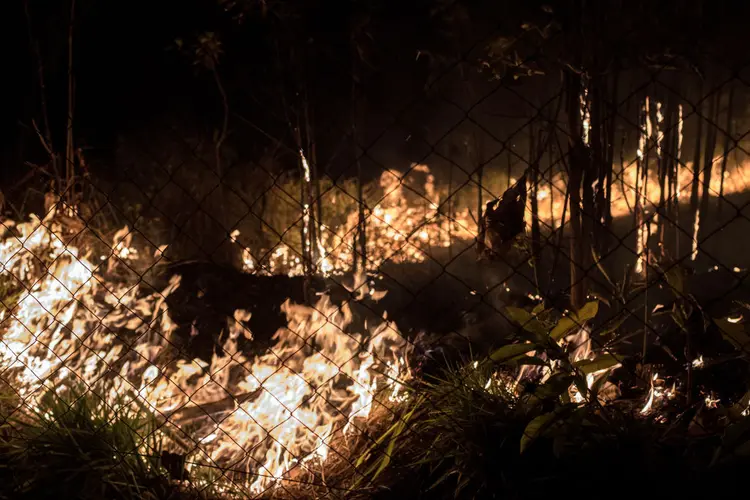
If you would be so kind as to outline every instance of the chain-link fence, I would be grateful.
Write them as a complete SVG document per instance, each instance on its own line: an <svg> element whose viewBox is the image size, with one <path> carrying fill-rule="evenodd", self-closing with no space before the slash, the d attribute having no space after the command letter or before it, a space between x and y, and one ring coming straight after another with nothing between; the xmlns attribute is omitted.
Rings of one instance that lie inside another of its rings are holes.
<svg viewBox="0 0 750 500"><path fill-rule="evenodd" d="M434 11L463 26L455 51L421 50L412 64L429 75L417 93L391 81L404 57L378 45L378 59L396 61L385 77L372 68L364 32L353 32L354 56L326 79L309 68L323 60L316 48L280 59L277 116L266 125L248 111L265 103L225 76L219 35L202 35L192 51L219 98L220 124L210 133L190 131L178 114L151 119L150 127L125 133L106 161L76 145L71 110L63 148L41 121L32 127L48 158L3 191L15 215L4 219L0 246L2 311L0 353L3 387L2 469L9 496L60 492L73 497L176 498L374 498L380 495L535 498L577 483L598 487L624 482L635 492L692 494L740 485L750 399L744 316L750 302L747 275L747 70L731 36L713 32L695 40L701 54L685 49L695 25L692 14L675 15L686 35L646 7L615 21L609 8L586 9L574 3L506 15L513 27L498 30L498 18L461 22L452 3ZM670 474L686 477L684 486L673 486ZM667 44L654 30L674 38Z"/></svg>

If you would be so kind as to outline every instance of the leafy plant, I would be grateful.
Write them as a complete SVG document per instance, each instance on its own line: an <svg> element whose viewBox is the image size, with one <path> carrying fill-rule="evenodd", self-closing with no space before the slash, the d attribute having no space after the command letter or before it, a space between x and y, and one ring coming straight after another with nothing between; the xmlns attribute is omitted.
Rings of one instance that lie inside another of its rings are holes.
<svg viewBox="0 0 750 500"><path fill-rule="evenodd" d="M610 370L619 365L619 358L611 353L573 360L561 341L595 317L599 306L593 302L573 314L561 318L540 306L531 311L515 308L506 308L508 315L521 326L518 342L501 347L482 360L471 361L464 366L448 367L441 376L424 380L414 388L416 395L395 421L360 458L356 465L370 483L379 479L389 467L411 477L417 471L425 477L422 489L434 492L440 491L472 498L495 492L516 493L533 474L541 455L553 460L578 446L582 433L598 433L603 437L614 433L615 424L602 414L598 394ZM518 380L519 370L538 369L541 377L523 382ZM582 396L576 399L570 396L576 392ZM589 392L588 380L594 381ZM355 485L364 483L360 478Z"/></svg>
<svg viewBox="0 0 750 500"><path fill-rule="evenodd" d="M51 391L43 397L37 408L17 408L4 418L4 438L0 443L0 497L6 498L149 499L183 498L161 465L161 440L153 419L128 409L126 405L109 406L93 392L64 392L62 396Z"/></svg>

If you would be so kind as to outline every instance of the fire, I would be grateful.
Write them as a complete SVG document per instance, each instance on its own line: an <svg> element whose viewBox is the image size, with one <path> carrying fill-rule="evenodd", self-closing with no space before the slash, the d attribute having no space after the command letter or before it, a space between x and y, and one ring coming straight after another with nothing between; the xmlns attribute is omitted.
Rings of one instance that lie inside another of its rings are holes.
<svg viewBox="0 0 750 500"><path fill-rule="evenodd" d="M671 400L675 398L677 394L676 385L674 382L670 389L664 385L664 380L659 378L659 374L655 372L650 381L650 388L645 405L640 412L643 415L651 414L655 409L664 404L664 400Z"/></svg>
<svg viewBox="0 0 750 500"><path fill-rule="evenodd" d="M365 207L367 268L374 271L387 262L423 262L437 251L459 244L470 244L477 236L476 222L478 218L470 201L476 199L476 187L467 197L459 198L445 186L437 186L433 175L427 165L415 165L407 175L388 170L382 173L377 186L378 198L374 205ZM644 127L636 154L636 161L614 169L611 193L611 211L613 219L630 216L637 205L643 213L643 222L636 238L637 254L641 256L636 263L639 270L644 269L648 241L657 229L656 210L660 205L661 189L653 157L646 172L648 142L653 142L658 156L663 153L663 116L660 102L656 102L656 121L644 115ZM321 223L314 241L299 249L283 242L271 249L267 261L260 265L247 248L243 251L246 271L297 276L304 273L302 253L315 247L318 261L312 266L323 274L340 275L354 270L355 255L361 252L356 241L359 217L355 208L342 225L330 226ZM567 224L570 211L564 209L566 186L565 175L560 172L543 172L537 194L538 203L538 217L543 231ZM724 180L723 192L726 197L745 191L749 188L745 179L750 168L750 161L727 167ZM673 195L682 203L686 202L684 190L692 184L694 164L679 162L676 173L676 189ZM682 156L684 123L681 106L678 110L678 158ZM708 192L711 197L717 196L721 188L721 176L712 176ZM498 197L507 185L507 178L500 182L486 182L484 189L493 189ZM300 209L306 228L316 222L311 219L312 209L303 204ZM693 255L697 254L697 230L700 224L700 214L692 230ZM526 221L532 220L530 197L527 204ZM414 177L421 177L424 181L415 184ZM564 212L566 220L558 220ZM604 189L596 184L594 189Z"/></svg>
<svg viewBox="0 0 750 500"><path fill-rule="evenodd" d="M366 220L367 261L369 269L376 269L386 262L422 262L427 259L431 248L448 248L458 240L473 240L476 236L475 224L468 208L454 211L449 217L441 213L441 194L435 185L435 179L426 165L414 165L410 172L413 176L424 176L424 182L419 186L412 186L399 175L391 171L383 172L379 181L380 199L370 210ZM356 210L349 214L345 223L336 229L323 226L318 243L318 254L325 257L315 266L325 268L326 272L333 274L342 274L352 269L358 248L352 243L360 220ZM285 244L280 244L272 253L267 272L288 274L292 276L302 275L304 271L296 250ZM245 268L249 271L255 270L260 266L251 258L245 258ZM303 206L303 217L309 214L309 210Z"/></svg>
<svg viewBox="0 0 750 500"><path fill-rule="evenodd" d="M145 257L132 246L132 234L126 228L116 234L109 252L95 266L81 249L63 236L64 232L51 213L44 221L34 216L27 222L16 224L6 220L0 233L0 258L3 282L10 288L21 290L15 303L3 303L0 348L0 365L5 379L31 407L49 389L61 393L81 383L107 401L133 405L163 421L167 447L189 455L189 464L226 467L239 472L231 480L244 482L255 494L267 489L314 461L322 462L333 454L341 454L336 436L357 432L375 407L404 399L403 381L408 375L406 342L393 324L384 320L352 332L354 315L349 304L336 305L324 294L313 307L286 302L282 307L289 324L275 333L272 347L262 355L250 358L236 347L239 337L253 338L245 325L251 314L239 309L229 321L223 355L214 355L210 362L181 358L174 336L175 327L168 314L166 299L179 285L180 277L174 277L164 290L145 292L138 287L138 274L124 272L126 264ZM382 295L361 282L355 283L359 294Z"/></svg>

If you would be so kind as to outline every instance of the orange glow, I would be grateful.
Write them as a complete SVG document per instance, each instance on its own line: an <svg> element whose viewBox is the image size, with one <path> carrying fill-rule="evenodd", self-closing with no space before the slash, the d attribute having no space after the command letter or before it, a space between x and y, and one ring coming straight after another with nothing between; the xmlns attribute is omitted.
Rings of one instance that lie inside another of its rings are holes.
<svg viewBox="0 0 750 500"><path fill-rule="evenodd" d="M148 294L138 290L136 276L127 280L124 264L142 257L132 246L127 228L116 234L110 253L96 257L101 263L95 266L79 247L63 244L61 227L50 217L43 221L33 216L27 223L5 222L0 235L0 253L4 278L34 285L22 292L15 305L3 311L0 347L0 364L5 378L31 406L49 389L61 394L75 384L84 383L108 402L118 401L118 397L167 421L166 429L185 428L192 451L187 460L191 463L226 466L249 473L239 477L253 493L261 492L309 461L324 462L329 455L339 453L333 442L334 435L357 432L375 405L391 404L404 398L401 381L409 375L405 360L406 343L393 324L384 320L364 327L363 331L350 332L354 314L348 305L336 306L325 294L311 307L286 302L282 307L289 324L275 333L272 347L262 355L250 358L236 347L240 335L252 340L252 334L244 325L251 313L238 309L229 321L223 356L214 355L210 362L180 357L174 345L175 326L169 316L165 299L179 286L180 278L175 276L165 289ZM355 285L357 295L382 296L382 292L373 291L360 279ZM218 415L210 406L222 401L229 403ZM167 447L185 452L166 435Z"/></svg>

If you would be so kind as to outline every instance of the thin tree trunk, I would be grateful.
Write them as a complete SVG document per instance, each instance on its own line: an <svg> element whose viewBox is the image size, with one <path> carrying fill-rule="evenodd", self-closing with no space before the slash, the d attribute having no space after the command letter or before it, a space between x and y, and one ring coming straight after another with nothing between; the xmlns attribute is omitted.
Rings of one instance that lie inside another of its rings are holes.
<svg viewBox="0 0 750 500"><path fill-rule="evenodd" d="M483 166L480 164L477 169L477 233L481 232L481 223L480 223L482 216L484 207L483 206Z"/></svg>
<svg viewBox="0 0 750 500"><path fill-rule="evenodd" d="M607 129L607 143L606 176L605 213L604 230L603 253L608 252L612 236L612 213L611 209L612 197L613 170L614 158L614 142L617 119L617 105L618 95L619 71L616 70L613 76L613 80L610 107L610 115L606 121Z"/></svg>
<svg viewBox="0 0 750 500"><path fill-rule="evenodd" d="M570 287L571 307L575 310L579 309L585 304L586 284L584 264L584 239L582 223L581 198L581 184L583 175L587 170L588 156L589 152L583 141L580 107L581 77L573 72L566 73L567 81L567 112L569 124L569 203L571 228L570 269Z"/></svg>
<svg viewBox="0 0 750 500"><path fill-rule="evenodd" d="M447 205L447 216L448 252L449 261L452 261L453 254L452 251L452 241L453 219L453 200L452 191L453 185L452 172L453 168L452 164L449 164L447 196L448 196ZM482 217L480 213L478 217Z"/></svg>
<svg viewBox="0 0 750 500"><path fill-rule="evenodd" d="M592 81L591 90L591 115L590 124L591 142L590 146L592 153L593 162L590 175L597 177L591 184L597 186L591 189L591 195L593 202L593 210L591 214L592 232L593 238L592 245L601 253L605 246L606 200L606 188L608 152L608 148L605 143L607 136L604 132L605 119L604 92L605 87L602 82L602 78L597 78Z"/></svg>
<svg viewBox="0 0 750 500"><path fill-rule="evenodd" d="M668 216L668 206L671 194L667 191L671 191L672 177L670 173L673 156L672 150L670 146L672 135L672 119L670 109L670 101L668 97L662 104L658 112L661 118L657 117L658 165L659 184L660 188L659 200L658 223L657 232L659 239L659 246L662 256L666 255L666 243L665 241Z"/></svg>
<svg viewBox="0 0 750 500"><path fill-rule="evenodd" d="M309 212L309 201L310 197L309 192L310 187L309 170L305 154L302 148L302 140L299 126L299 122L294 129L295 139L299 149L298 153L301 177L300 182L300 203L302 207L302 219L301 236L303 269L305 276L309 276L312 270L311 259L310 225Z"/></svg>
<svg viewBox="0 0 750 500"><path fill-rule="evenodd" d="M367 272L367 246L366 225L364 193L363 187L364 181L363 170L361 165L357 121L359 116L356 95L356 77L352 82L352 137L354 148L353 148L357 170L357 190L358 212L358 219L356 235L357 237L353 252L355 272L360 272L364 274ZM353 65L356 66L354 62L357 59L353 59Z"/></svg>
<svg viewBox="0 0 750 500"><path fill-rule="evenodd" d="M554 234L556 227L556 223L554 211L554 199L555 195L554 182L555 177L554 166L555 166L554 159L554 147L551 138L547 140L548 158L549 192L550 227L550 235ZM564 223L561 219L561 225ZM552 133L555 133L553 129Z"/></svg>
<svg viewBox="0 0 750 500"><path fill-rule="evenodd" d="M73 130L74 108L74 84L73 61L74 28L75 16L75 0L71 0L71 5L68 29L68 61L67 84L67 121L66 138L65 161L66 182L64 190L64 194L67 204L66 209L71 209L76 203L74 190L75 174L75 166L74 143Z"/></svg>
<svg viewBox="0 0 750 500"><path fill-rule="evenodd" d="M733 117L734 85L730 84L727 108L726 131L723 149L723 156L722 160L718 206L719 215L721 214L723 205L724 187L728 157L730 150L730 145L733 139L732 123Z"/></svg>
<svg viewBox="0 0 750 500"><path fill-rule="evenodd" d="M690 205L691 212L693 216L693 223L695 223L695 219L698 215L697 214L699 202L698 194L699 195L700 172L701 146L703 122L703 117L699 115L695 115L698 121L695 138L693 160L693 175L691 188ZM703 94L701 85L698 98L701 99Z"/></svg>
<svg viewBox="0 0 750 500"><path fill-rule="evenodd" d="M305 119L305 133L308 155L308 165L310 178L308 188L308 201L310 217L310 232L309 239L311 244L310 249L310 259L316 269L324 257L321 245L322 205L321 201L319 177L317 170L316 146L314 132L309 107L309 99L305 91L304 113Z"/></svg>
<svg viewBox="0 0 750 500"><path fill-rule="evenodd" d="M33 33L31 13L29 7L29 0L24 0L24 11L27 19L29 40L37 65L37 76L39 85L40 97L39 95L43 124L43 132L37 130L40 140L43 146L49 155L51 172L56 180L60 181L60 174L58 164L58 155L55 150L52 138L47 103L46 88L44 72L44 66L40 50L38 41L34 38ZM62 186L57 185L58 189Z"/></svg>
<svg viewBox="0 0 750 500"><path fill-rule="evenodd" d="M719 106L720 92L716 92L711 100L709 115L711 122L708 126L707 133L706 147L704 151L704 159L702 195L700 205L700 216L703 221L709 221L710 202L710 184L712 175L714 154L715 152ZM704 222L703 227L707 226Z"/></svg>
<svg viewBox="0 0 750 500"><path fill-rule="evenodd" d="M535 140L533 122L529 123L529 159L532 163L530 166L531 198L530 202L531 208L531 232L533 265L537 268L539 263L541 244L541 238L539 216L538 198L539 174L539 160L535 146Z"/></svg>
<svg viewBox="0 0 750 500"><path fill-rule="evenodd" d="M214 149L216 174L219 179L219 185L217 189L218 197L211 203L218 218L221 226L220 231L224 231L224 224L230 226L224 201L225 197L225 189L223 184L224 178L224 173L222 157L222 148L227 136L228 131L229 105L228 97L216 66L217 61L213 62L212 71L217 89L221 98L222 110L222 120L221 129L215 142ZM228 242L221 245L218 258L222 263L238 269L242 269L242 260L238 245L234 242L230 243Z"/></svg>
<svg viewBox="0 0 750 500"><path fill-rule="evenodd" d="M584 169L583 171L582 192L582 204L583 210L581 214L582 231L581 236L581 248L582 252L581 259L581 263L584 273L588 271L590 267L591 255L591 248L595 244L597 236L599 232L597 216L596 197L594 187L598 179L597 171L599 167L601 159L600 148L591 140L589 145L585 145L585 150L587 154L581 165ZM595 137L600 146L600 134L594 132L589 139ZM589 131L593 131L596 127L592 126ZM587 288L584 292L588 292Z"/></svg>
<svg viewBox="0 0 750 500"><path fill-rule="evenodd" d="M646 223L645 202L647 198L649 163L649 140L651 135L650 118L650 100L648 94L645 98L640 117L640 133L638 146L636 192L635 208L636 220L635 224L637 240L636 248L637 258L635 269L637 273L642 273L645 268L644 263L647 257L647 231L648 227Z"/></svg>
<svg viewBox="0 0 750 500"><path fill-rule="evenodd" d="M620 165L619 174L621 191L626 204L628 208L629 213L635 213L635 206L631 207L630 203L628 199L628 189L625 182L625 147L627 143L627 135L626 131L623 131L621 138L619 158L620 160Z"/></svg>
<svg viewBox="0 0 750 500"><path fill-rule="evenodd" d="M363 190L364 179L363 176L363 171L361 167L361 163L358 157L357 162L358 186L358 198L359 214L358 223L359 249L361 265L360 268L363 273L366 273L367 267L367 240L366 229L365 204Z"/></svg>
<svg viewBox="0 0 750 500"><path fill-rule="evenodd" d="M565 190L563 203L563 207L560 226L557 230L559 234L557 244L557 249L554 253L553 261L549 273L549 278L548 295L552 295L552 289L555 279L555 274L561 253L560 249L562 249L565 232L566 211L569 203L570 193L570 184L568 181L565 186Z"/></svg>
<svg viewBox="0 0 750 500"><path fill-rule="evenodd" d="M681 221L681 206L682 188L680 175L682 166L682 152L684 128L684 121L682 103L677 105L677 127L675 144L676 156L676 160L674 163L675 193L675 200L674 204L675 208L675 258L678 259L682 258L680 243L680 234L682 230Z"/></svg>

